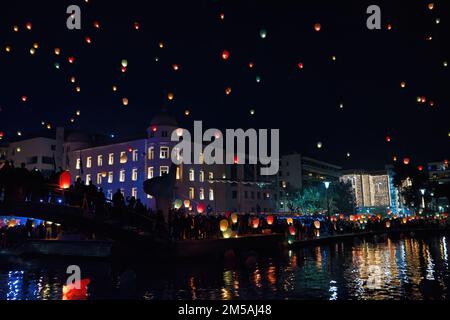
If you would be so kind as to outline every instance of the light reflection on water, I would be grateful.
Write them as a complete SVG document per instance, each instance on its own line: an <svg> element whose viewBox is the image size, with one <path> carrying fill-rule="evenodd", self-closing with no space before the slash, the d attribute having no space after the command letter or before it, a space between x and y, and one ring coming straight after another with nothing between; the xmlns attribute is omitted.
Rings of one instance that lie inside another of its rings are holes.
<svg viewBox="0 0 450 320"><path fill-rule="evenodd" d="M69 264L80 264L84 277L92 279L88 298L93 299L224 299L316 299L331 300L438 299L449 299L448 237L429 237L427 238L379 239L357 240L287 251L283 253L259 255L255 253L226 254L223 260L215 262L208 261L194 264L176 262L172 265L140 262L114 263L97 261L21 260L16 258L12 261L0 256L0 300L45 300L62 298L62 285L66 277L65 270Z"/></svg>

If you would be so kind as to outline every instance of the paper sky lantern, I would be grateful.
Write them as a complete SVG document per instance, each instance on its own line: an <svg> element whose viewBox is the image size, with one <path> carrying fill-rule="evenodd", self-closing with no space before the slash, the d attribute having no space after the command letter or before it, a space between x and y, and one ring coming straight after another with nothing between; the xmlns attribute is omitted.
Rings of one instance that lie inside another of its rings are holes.
<svg viewBox="0 0 450 320"><path fill-rule="evenodd" d="M389 142L387 143L391 142L391 137L389 136L386 137L386 142Z"/></svg>
<svg viewBox="0 0 450 320"><path fill-rule="evenodd" d="M190 200L185 200L184 202L184 206L186 209L190 207Z"/></svg>
<svg viewBox="0 0 450 320"><path fill-rule="evenodd" d="M69 63L72 64L74 63L75 59L74 57L69 57L68 60Z"/></svg>
<svg viewBox="0 0 450 320"><path fill-rule="evenodd" d="M174 99L174 94L173 93L169 93L167 97L169 101L173 101Z"/></svg>
<svg viewBox="0 0 450 320"><path fill-rule="evenodd" d="M233 224L237 224L238 222L238 215L235 213L234 212L231 216L231 220Z"/></svg>
<svg viewBox="0 0 450 320"><path fill-rule="evenodd" d="M139 30L140 29L140 25L139 22L134 22L134 26L133 24L135 30Z"/></svg>
<svg viewBox="0 0 450 320"><path fill-rule="evenodd" d="M71 182L71 176L70 172L66 171L65 171L61 173L59 177L59 188L64 190L70 188Z"/></svg>
<svg viewBox="0 0 450 320"><path fill-rule="evenodd" d="M423 171L424 167L420 165L418 167L418 171Z"/></svg>
<svg viewBox="0 0 450 320"><path fill-rule="evenodd" d="M99 21L94 21L93 26L97 29L101 28L100 27L100 25Z"/></svg>
<svg viewBox="0 0 450 320"><path fill-rule="evenodd" d="M287 218L286 220L288 225L293 225L293 218Z"/></svg>
<svg viewBox="0 0 450 320"><path fill-rule="evenodd" d="M223 236L226 240L227 239L231 238L233 234L231 229L229 227L227 230L223 231Z"/></svg>
<svg viewBox="0 0 450 320"><path fill-rule="evenodd" d="M221 221L220 224L220 228L221 232L224 232L228 230L229 225L228 220L225 220L225 219Z"/></svg>
<svg viewBox="0 0 450 320"><path fill-rule="evenodd" d="M4 132L0 131L0 141L4 136Z"/></svg>
<svg viewBox="0 0 450 320"><path fill-rule="evenodd" d="M87 293L88 287L90 283L90 279L84 279L80 281L73 284L63 286L63 300L86 300L87 298Z"/></svg>
<svg viewBox="0 0 450 320"><path fill-rule="evenodd" d="M405 88L406 86L406 82L401 82L401 88Z"/></svg>
<svg viewBox="0 0 450 320"><path fill-rule="evenodd" d="M263 40L264 39L267 37L267 30L263 29L261 29L260 32L260 36Z"/></svg>
<svg viewBox="0 0 450 320"><path fill-rule="evenodd" d="M22 96L21 98L22 102L27 102L28 98L27 96Z"/></svg>
<svg viewBox="0 0 450 320"><path fill-rule="evenodd" d="M294 226L290 226L289 229L289 233L291 236L295 236L296 234L296 228Z"/></svg>
<svg viewBox="0 0 450 320"><path fill-rule="evenodd" d="M224 20L225 18L225 14L224 13L220 13L219 18L221 19L219 20Z"/></svg>
<svg viewBox="0 0 450 320"><path fill-rule="evenodd" d="M199 203L197 206L197 211L199 214L203 214L205 212L205 208L206 208L204 203Z"/></svg>
<svg viewBox="0 0 450 320"><path fill-rule="evenodd" d="M314 26L314 30L317 32L320 32L322 27L320 23L316 23Z"/></svg>
<svg viewBox="0 0 450 320"><path fill-rule="evenodd" d="M356 218L352 215L351 214L349 218L352 223L355 219Z"/></svg>
<svg viewBox="0 0 450 320"><path fill-rule="evenodd" d="M297 65L299 69L304 69L304 65L301 61L300 63L297 64L299 65Z"/></svg>
<svg viewBox="0 0 450 320"><path fill-rule="evenodd" d="M32 29L32 23L31 22L27 22L26 25L25 24L27 30L31 31Z"/></svg>
<svg viewBox="0 0 450 320"><path fill-rule="evenodd" d="M259 228L259 225L260 221L258 217L255 217L252 221L252 227L255 229Z"/></svg>
<svg viewBox="0 0 450 320"><path fill-rule="evenodd" d="M434 8L434 3L429 3L428 5L428 9L431 10L435 9Z"/></svg>
<svg viewBox="0 0 450 320"><path fill-rule="evenodd" d="M101 176L102 174L102 178L106 178L107 177L107 173L105 171L103 172L102 172Z"/></svg>
<svg viewBox="0 0 450 320"><path fill-rule="evenodd" d="M254 63L252 62L250 62L249 65L248 65L250 69L253 69L254 67Z"/></svg>
<svg viewBox="0 0 450 320"><path fill-rule="evenodd" d="M85 36L85 40L87 44L91 44L92 42L91 38L87 36L86 38Z"/></svg>
<svg viewBox="0 0 450 320"><path fill-rule="evenodd" d="M173 63L172 68L174 71L178 71L179 69L179 65L178 64L174 64Z"/></svg>
<svg viewBox="0 0 450 320"><path fill-rule="evenodd" d="M317 144L317 148L320 149L322 149L323 145L323 143L322 142L318 142Z"/></svg>
<svg viewBox="0 0 450 320"><path fill-rule="evenodd" d="M128 98L124 98L122 99L122 103L124 106L128 106L129 104L129 99Z"/></svg>
<svg viewBox="0 0 450 320"><path fill-rule="evenodd" d="M272 226L274 222L274 216L270 215L268 216L267 217L267 224L270 226Z"/></svg>
<svg viewBox="0 0 450 320"><path fill-rule="evenodd" d="M121 62L121 66L125 68L127 68L128 64L128 60L124 59L122 59Z"/></svg>
<svg viewBox="0 0 450 320"><path fill-rule="evenodd" d="M391 223L392 222L388 221L386 223L386 228L390 229L389 228L391 227Z"/></svg>
<svg viewBox="0 0 450 320"><path fill-rule="evenodd" d="M321 226L321 225L320 221L315 221L314 223L314 227L319 230Z"/></svg>
<svg viewBox="0 0 450 320"><path fill-rule="evenodd" d="M225 61L229 59L230 55L229 51L225 50L222 52L222 59L225 60Z"/></svg>
<svg viewBox="0 0 450 320"><path fill-rule="evenodd" d="M178 210L182 207L183 204L181 200L177 199L177 201L176 199L174 203L174 207L177 211Z"/></svg>
<svg viewBox="0 0 450 320"><path fill-rule="evenodd" d="M226 95L230 95L232 93L232 89L229 87L225 89L225 91Z"/></svg>
<svg viewBox="0 0 450 320"><path fill-rule="evenodd" d="M403 162L404 164L405 165L409 165L410 163L410 158L404 158Z"/></svg>
<svg viewBox="0 0 450 320"><path fill-rule="evenodd" d="M60 48L55 48L54 51L55 55L60 55L61 51Z"/></svg>
<svg viewBox="0 0 450 320"><path fill-rule="evenodd" d="M127 163L128 159L128 157L126 153L123 153L120 157L120 163L122 164Z"/></svg>

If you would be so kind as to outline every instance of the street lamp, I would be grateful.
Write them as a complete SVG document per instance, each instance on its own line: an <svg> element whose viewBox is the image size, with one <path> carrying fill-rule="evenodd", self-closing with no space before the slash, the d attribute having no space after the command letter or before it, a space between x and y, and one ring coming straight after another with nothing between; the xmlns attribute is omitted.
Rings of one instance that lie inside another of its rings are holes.
<svg viewBox="0 0 450 320"><path fill-rule="evenodd" d="M327 206L327 213L329 217L331 217L330 212L330 208L329 197L328 190L330 186L331 182L327 181L324 182L324 183L326 190Z"/></svg>

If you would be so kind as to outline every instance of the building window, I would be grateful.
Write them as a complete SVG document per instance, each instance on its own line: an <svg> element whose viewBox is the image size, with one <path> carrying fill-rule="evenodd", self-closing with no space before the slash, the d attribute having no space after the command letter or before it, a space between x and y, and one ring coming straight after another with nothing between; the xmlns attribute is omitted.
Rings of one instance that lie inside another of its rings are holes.
<svg viewBox="0 0 450 320"><path fill-rule="evenodd" d="M90 185L91 181L92 181L91 174L87 174L86 177L86 182L85 180L86 185Z"/></svg>
<svg viewBox="0 0 450 320"><path fill-rule="evenodd" d="M97 163L98 167L102 167L103 163L103 156L101 155L99 155L97 159Z"/></svg>
<svg viewBox="0 0 450 320"><path fill-rule="evenodd" d="M201 200L205 200L205 190L202 188L200 188L199 193L199 199Z"/></svg>
<svg viewBox="0 0 450 320"><path fill-rule="evenodd" d="M209 180L213 180L214 178L214 173L213 172L209 172L208 174L208 178Z"/></svg>
<svg viewBox="0 0 450 320"><path fill-rule="evenodd" d="M169 174L169 167L167 166L161 166L160 169L160 175L161 177L165 175Z"/></svg>
<svg viewBox="0 0 450 320"><path fill-rule="evenodd" d="M133 150L132 156L133 162L137 162L138 160L138 150Z"/></svg>
<svg viewBox="0 0 450 320"><path fill-rule="evenodd" d="M200 171L199 180L202 184L205 180L205 175L204 171Z"/></svg>
<svg viewBox="0 0 450 320"><path fill-rule="evenodd" d="M148 150L148 159L150 160L154 160L154 147L150 147Z"/></svg>
<svg viewBox="0 0 450 320"><path fill-rule="evenodd" d="M195 173L194 169L190 169L189 172L189 180L193 182L194 180L195 182Z"/></svg>
<svg viewBox="0 0 450 320"><path fill-rule="evenodd" d="M76 160L76 169L79 170L81 169L81 160L82 159L78 158Z"/></svg>
<svg viewBox="0 0 450 320"><path fill-rule="evenodd" d="M112 190L107 190L107 199L112 200L113 194Z"/></svg>
<svg viewBox="0 0 450 320"><path fill-rule="evenodd" d="M209 189L209 199L210 201L214 201L214 190L213 189Z"/></svg>
<svg viewBox="0 0 450 320"><path fill-rule="evenodd" d="M176 169L176 178L177 180L181 180L181 167L178 166Z"/></svg>
<svg viewBox="0 0 450 320"><path fill-rule="evenodd" d="M160 150L160 159L169 159L169 147L161 147Z"/></svg>
<svg viewBox="0 0 450 320"><path fill-rule="evenodd" d="M108 164L111 165L115 164L114 163L114 154L112 153L110 154L109 155Z"/></svg>
<svg viewBox="0 0 450 320"><path fill-rule="evenodd" d="M101 185L102 183L102 173L98 173L97 176L97 185Z"/></svg>
<svg viewBox="0 0 450 320"><path fill-rule="evenodd" d="M120 155L120 163L123 164L127 163L128 158L126 154L126 152L121 152Z"/></svg>
<svg viewBox="0 0 450 320"><path fill-rule="evenodd" d="M137 188L132 188L131 196L135 198L136 200L137 198L137 192L138 194Z"/></svg>
<svg viewBox="0 0 450 320"><path fill-rule="evenodd" d="M149 167L148 170L148 179L153 179L154 177L154 169L153 167Z"/></svg>
<svg viewBox="0 0 450 320"><path fill-rule="evenodd" d="M125 182L125 170L121 170L120 172L120 176L119 181L121 182Z"/></svg>
<svg viewBox="0 0 450 320"><path fill-rule="evenodd" d="M136 168L135 167L132 171L132 181L137 181L138 179L138 169Z"/></svg>
<svg viewBox="0 0 450 320"><path fill-rule="evenodd" d="M109 172L108 177L108 183L111 184L113 183L113 172Z"/></svg>
<svg viewBox="0 0 450 320"><path fill-rule="evenodd" d="M87 157L86 166L86 168L92 168L92 157Z"/></svg>
<svg viewBox="0 0 450 320"><path fill-rule="evenodd" d="M189 190L189 198L192 200L196 199L195 198L195 189L192 187L190 187Z"/></svg>

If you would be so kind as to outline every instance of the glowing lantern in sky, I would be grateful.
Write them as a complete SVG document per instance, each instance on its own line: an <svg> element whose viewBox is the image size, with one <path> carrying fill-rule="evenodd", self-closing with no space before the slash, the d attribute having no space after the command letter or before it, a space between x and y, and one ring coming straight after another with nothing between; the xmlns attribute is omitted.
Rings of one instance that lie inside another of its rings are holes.
<svg viewBox="0 0 450 320"><path fill-rule="evenodd" d="M26 25L26 29L30 31L32 30L32 23L31 22L27 22Z"/></svg>
<svg viewBox="0 0 450 320"><path fill-rule="evenodd" d="M323 145L323 143L322 142L318 142L317 144L317 148L320 149L322 149Z"/></svg>
<svg viewBox="0 0 450 320"><path fill-rule="evenodd" d="M190 114L190 110L185 110L184 114L186 115L184 116L189 116Z"/></svg>
<svg viewBox="0 0 450 320"><path fill-rule="evenodd" d="M434 3L429 3L428 5L428 9L431 10L435 9L434 8Z"/></svg>
<svg viewBox="0 0 450 320"><path fill-rule="evenodd" d="M67 189L70 187L71 183L71 176L70 172L66 171L65 171L61 173L59 177L59 185L60 189Z"/></svg>
<svg viewBox="0 0 450 320"><path fill-rule="evenodd" d="M387 25L387 30L390 31L392 30L392 25L390 24Z"/></svg>
<svg viewBox="0 0 450 320"><path fill-rule="evenodd" d="M227 230L223 232L223 237L226 239L228 239L232 237L233 233L231 229L229 227Z"/></svg>
<svg viewBox="0 0 450 320"><path fill-rule="evenodd" d="M0 131L0 141L4 136L4 132Z"/></svg>
<svg viewBox="0 0 450 320"><path fill-rule="evenodd" d="M129 102L129 99L128 98L124 98L122 99L122 103L124 106L128 106Z"/></svg>
<svg viewBox="0 0 450 320"><path fill-rule="evenodd" d="M184 206L186 209L190 207L190 200L185 200L184 202Z"/></svg>
<svg viewBox="0 0 450 320"><path fill-rule="evenodd" d="M423 171L424 167L420 165L419 167L418 165L418 171Z"/></svg>
<svg viewBox="0 0 450 320"><path fill-rule="evenodd" d="M7 53L11 52L11 47L10 46L6 46L5 49L5 50Z"/></svg>
<svg viewBox="0 0 450 320"><path fill-rule="evenodd" d="M197 206L197 211L199 214L203 214L205 211L205 204L203 203L199 203Z"/></svg>
<svg viewBox="0 0 450 320"><path fill-rule="evenodd" d="M74 57L69 57L68 60L69 63L72 64L74 63L75 59Z"/></svg>
<svg viewBox="0 0 450 320"><path fill-rule="evenodd" d="M254 68L254 63L252 62L250 62L248 66L249 66L250 69Z"/></svg>
<svg viewBox="0 0 450 320"><path fill-rule="evenodd" d="M134 23L134 28L135 30L139 30L140 28L140 24L137 22Z"/></svg>
<svg viewBox="0 0 450 320"><path fill-rule="evenodd" d="M222 59L225 60L225 61L229 59L230 55L229 51L225 50L222 52Z"/></svg>
<svg viewBox="0 0 450 320"><path fill-rule="evenodd" d="M225 219L221 221L220 224L220 228L221 232L224 232L228 230L229 225L228 220L225 220Z"/></svg>
<svg viewBox="0 0 450 320"><path fill-rule="evenodd" d="M233 224L237 224L238 222L238 215L235 213L234 212L231 216L231 220Z"/></svg>
<svg viewBox="0 0 450 320"><path fill-rule="evenodd" d="M287 218L286 220L288 225L293 225L293 218Z"/></svg>
<svg viewBox="0 0 450 320"><path fill-rule="evenodd" d="M317 32L320 32L321 31L321 27L322 27L320 23L316 23L314 26L314 30Z"/></svg>
<svg viewBox="0 0 450 320"><path fill-rule="evenodd" d="M60 48L55 48L54 51L55 55L60 55L61 51Z"/></svg>
<svg viewBox="0 0 450 320"><path fill-rule="evenodd" d="M260 221L258 217L255 217L252 221L252 225L253 229L255 229L259 228L259 225Z"/></svg>
<svg viewBox="0 0 450 320"><path fill-rule="evenodd" d="M289 229L289 233L291 236L295 236L296 234L296 228L294 226L290 226Z"/></svg>
<svg viewBox="0 0 450 320"><path fill-rule="evenodd" d="M13 28L14 32L18 32L19 31L19 27L16 25L14 25Z"/></svg>
<svg viewBox="0 0 450 320"><path fill-rule="evenodd" d="M314 222L314 226L316 229L320 229L321 225L320 221L316 221Z"/></svg>
<svg viewBox="0 0 450 320"><path fill-rule="evenodd" d="M386 137L386 142L389 142L387 143L391 142L391 137L389 136Z"/></svg>
<svg viewBox="0 0 450 320"><path fill-rule="evenodd" d="M229 86L228 89L227 87L225 91L226 95L230 95L232 92L232 90Z"/></svg>
<svg viewBox="0 0 450 320"><path fill-rule="evenodd" d="M91 38L87 36L86 38L85 36L85 40L87 44L91 44L92 42Z"/></svg>
<svg viewBox="0 0 450 320"><path fill-rule="evenodd" d="M406 82L401 82L401 88L405 88L406 86Z"/></svg>
<svg viewBox="0 0 450 320"><path fill-rule="evenodd" d="M128 60L124 59L122 59L121 63L122 67L126 68L128 65Z"/></svg>
<svg viewBox="0 0 450 320"><path fill-rule="evenodd" d="M225 14L224 13L220 13L219 18L221 19L219 20L224 20L225 18Z"/></svg>
<svg viewBox="0 0 450 320"><path fill-rule="evenodd" d="M304 69L304 64L300 62L299 64L298 62L298 68L300 69Z"/></svg>
<svg viewBox="0 0 450 320"><path fill-rule="evenodd" d="M261 29L260 32L260 36L263 40L264 39L267 37L267 31L265 29Z"/></svg>
<svg viewBox="0 0 450 320"><path fill-rule="evenodd" d="M173 64L172 67L174 71L178 71L179 69L179 65L175 64Z"/></svg>
<svg viewBox="0 0 450 320"><path fill-rule="evenodd" d="M410 163L410 158L404 158L403 162L404 164L405 165L409 165Z"/></svg>
<svg viewBox="0 0 450 320"><path fill-rule="evenodd" d="M255 115L256 111L253 109L250 110L250 115Z"/></svg>
<svg viewBox="0 0 450 320"><path fill-rule="evenodd" d="M22 102L27 102L28 98L27 96L22 96L21 98Z"/></svg>
<svg viewBox="0 0 450 320"><path fill-rule="evenodd" d="M93 26L97 29L101 28L100 27L100 23L98 21L94 21Z"/></svg>
<svg viewBox="0 0 450 320"><path fill-rule="evenodd" d="M272 226L274 222L274 217L273 215L269 215L268 217L267 215L267 224L270 226Z"/></svg>
<svg viewBox="0 0 450 320"><path fill-rule="evenodd" d="M169 101L173 101L174 99L174 94L173 93L169 93L168 95L168 99Z"/></svg>

